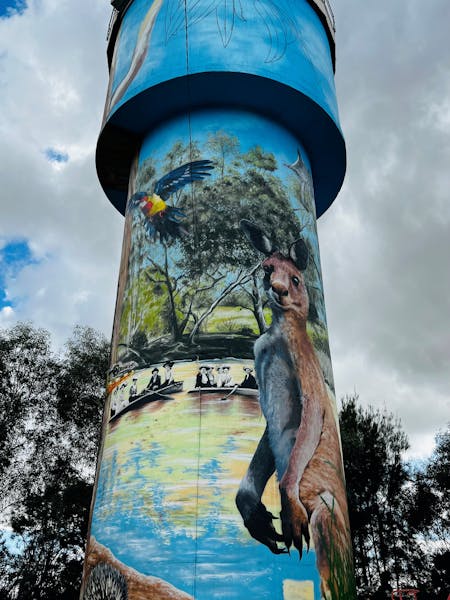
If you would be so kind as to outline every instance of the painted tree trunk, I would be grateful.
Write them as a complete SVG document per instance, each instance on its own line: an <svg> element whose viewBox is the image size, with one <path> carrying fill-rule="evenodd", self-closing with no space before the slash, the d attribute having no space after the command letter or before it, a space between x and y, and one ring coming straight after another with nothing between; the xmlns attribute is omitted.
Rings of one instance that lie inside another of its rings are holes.
<svg viewBox="0 0 450 600"><path fill-rule="evenodd" d="M107 194L126 217L103 430L81 598L193 598L197 600L254 598L319 600L355 598L349 525L315 219L332 201L344 176L345 152L338 122L333 83L333 46L326 4L298 0L294 6L282 0L234 3L187 1L182 9L176 2L133 0L113 25L111 76L104 122L97 153L98 173Z"/></svg>

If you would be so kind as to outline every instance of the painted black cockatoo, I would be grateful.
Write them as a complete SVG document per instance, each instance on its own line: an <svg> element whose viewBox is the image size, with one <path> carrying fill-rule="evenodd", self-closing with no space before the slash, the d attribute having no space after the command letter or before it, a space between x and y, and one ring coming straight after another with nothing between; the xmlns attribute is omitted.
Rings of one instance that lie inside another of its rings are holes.
<svg viewBox="0 0 450 600"><path fill-rule="evenodd" d="M130 210L139 207L145 218L145 226L148 233L155 241L159 235L160 241L183 236L188 233L180 220L186 216L181 210L166 203L167 198L182 187L191 182L201 180L210 175L210 171L214 168L212 162L208 160L195 160L187 163L167 173L156 182L153 192L137 192L130 199L127 209Z"/></svg>

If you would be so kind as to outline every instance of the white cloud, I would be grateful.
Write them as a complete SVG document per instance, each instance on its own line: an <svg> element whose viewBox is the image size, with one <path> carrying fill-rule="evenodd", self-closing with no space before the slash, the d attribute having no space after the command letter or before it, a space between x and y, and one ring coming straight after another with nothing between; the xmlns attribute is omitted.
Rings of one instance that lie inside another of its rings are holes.
<svg viewBox="0 0 450 600"><path fill-rule="evenodd" d="M29 265L20 271L14 280L9 281L8 290L9 297L16 298L15 318L26 318L52 331L57 346L61 346L74 324L79 323L94 326L109 335L112 325L116 280L117 263L110 266L89 260L90 256L80 253L72 254L73 242L58 245L58 254L52 253L38 263Z"/></svg>
<svg viewBox="0 0 450 600"><path fill-rule="evenodd" d="M443 50L448 44L446 23L450 15L450 6L442 0L425 5L415 0L405 3L345 0L335 5L337 24L337 87L343 129L347 144L348 168L345 183L333 207L319 222L323 270L337 393L343 395L356 389L362 401L381 408L385 405L399 416L412 442L411 457L430 453L434 433L450 419L449 373L450 339L449 329L450 301L449 287L450 213L448 198L450 187L450 144L448 121L449 109L450 73Z"/></svg>
<svg viewBox="0 0 450 600"><path fill-rule="evenodd" d="M13 314L2 313L2 325L14 319L28 319L51 330L58 344L62 342L76 323L89 324L109 333L112 321L123 219L109 204L97 181L94 160L95 145L100 126L107 80L106 45L105 39L110 7L107 2L32 0L24 14L0 21L0 90L2 101L0 116L0 168L2 181L0 239L5 243L14 238L25 239L38 262L25 267L14 279L6 277L7 296L14 304ZM49 162L45 149L68 155L68 162Z"/></svg>
<svg viewBox="0 0 450 600"><path fill-rule="evenodd" d="M4 306L0 311L0 329L9 327L15 320L15 314L13 308L9 306Z"/></svg>

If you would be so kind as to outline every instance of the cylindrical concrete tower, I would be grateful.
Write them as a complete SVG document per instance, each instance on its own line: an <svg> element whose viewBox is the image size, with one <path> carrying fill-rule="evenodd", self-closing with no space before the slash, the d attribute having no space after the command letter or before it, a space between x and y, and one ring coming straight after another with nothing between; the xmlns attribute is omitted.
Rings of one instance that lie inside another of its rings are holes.
<svg viewBox="0 0 450 600"><path fill-rule="evenodd" d="M355 599L346 497L315 220L329 207L340 187L345 173L345 146L339 126L334 85L334 22L327 0L138 0L115 2L109 35L110 81L97 153L97 169L102 186L115 207L125 215L125 228L112 342L112 356L82 595L85 600L100 598L230 600L248 598L283 600Z"/></svg>

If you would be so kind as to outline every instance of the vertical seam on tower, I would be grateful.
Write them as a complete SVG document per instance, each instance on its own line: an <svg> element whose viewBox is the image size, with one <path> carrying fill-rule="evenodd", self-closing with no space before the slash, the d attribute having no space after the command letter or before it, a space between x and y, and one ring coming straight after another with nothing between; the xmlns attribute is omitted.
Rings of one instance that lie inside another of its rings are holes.
<svg viewBox="0 0 450 600"><path fill-rule="evenodd" d="M198 557L198 527L199 509L200 465L201 438L202 424L202 401L201 392L198 394L199 408L198 445L197 448L197 476L196 487L195 510L195 530L193 588L193 597L196 598L197 565ZM187 0L184 0L185 34L186 77L187 112L189 140L189 159L192 163L193 155L192 131L191 120L191 103L192 99L189 76L190 74L189 55L188 21L187 4ZM196 255L198 251L197 234L197 214L194 193L193 182L191 181L190 187L192 215L192 225L194 240L194 246ZM198 256L196 256L197 264L198 267Z"/></svg>
<svg viewBox="0 0 450 600"><path fill-rule="evenodd" d="M188 24L187 0L184 0L185 26L185 45L186 67L186 85L187 107L188 130L189 140L189 160L193 161L193 146L192 135L191 112L192 97L190 81L189 47ZM193 183L191 182L190 186L191 198L192 220L195 251L198 247L197 238L198 227L197 229L197 213L194 195ZM196 255L197 266L198 268L199 257Z"/></svg>

